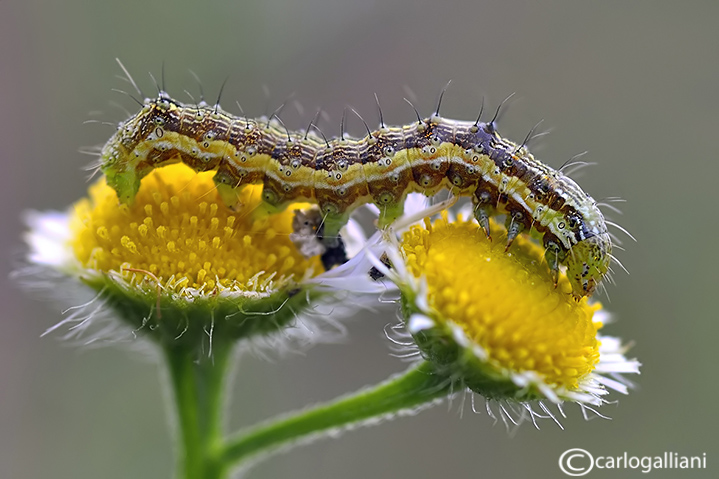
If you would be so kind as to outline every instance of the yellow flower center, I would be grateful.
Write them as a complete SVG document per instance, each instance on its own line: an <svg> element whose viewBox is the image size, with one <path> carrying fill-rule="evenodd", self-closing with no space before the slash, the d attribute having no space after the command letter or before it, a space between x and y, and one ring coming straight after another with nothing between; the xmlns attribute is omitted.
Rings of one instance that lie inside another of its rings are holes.
<svg viewBox="0 0 719 479"><path fill-rule="evenodd" d="M323 268L318 257L308 260L302 257L289 239L294 209L308 208L307 204L293 204L283 213L253 220L251 213L260 203L262 187L249 185L243 189L240 199L242 207L234 213L224 205L216 192L212 177L214 172L196 173L182 163L154 170L144 179L132 206L119 204L116 194L102 179L90 187L89 196L75 204L71 225L73 236L71 245L77 258L84 267L104 272L115 272L134 282L143 281L171 292L185 294L212 294L222 290L266 292L322 272Z"/></svg>
<svg viewBox="0 0 719 479"><path fill-rule="evenodd" d="M411 273L416 277L424 276L428 284L429 302L439 320L450 321L461 328L468 338L485 350L491 364L498 368L516 372L535 371L549 384L575 389L581 379L593 370L599 359L597 331L601 325L592 320L593 313L602 306L588 304L586 298L578 302L572 298L570 284L562 274L556 289L543 256L544 250L530 240L520 237L515 240L509 252L505 253L506 237L497 236L488 241L476 224L460 221L450 224L446 217L431 224L427 219L424 227L414 226L404 235L401 247ZM495 236L499 228L494 225Z"/></svg>

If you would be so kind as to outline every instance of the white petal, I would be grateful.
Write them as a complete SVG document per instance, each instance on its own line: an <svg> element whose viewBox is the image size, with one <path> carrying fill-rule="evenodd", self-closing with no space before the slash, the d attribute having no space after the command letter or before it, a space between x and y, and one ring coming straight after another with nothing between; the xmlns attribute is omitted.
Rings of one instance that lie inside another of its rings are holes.
<svg viewBox="0 0 719 479"><path fill-rule="evenodd" d="M419 193L412 193L407 196L404 207L404 215L413 215L427 209L430 205L430 199L423 194Z"/></svg>
<svg viewBox="0 0 719 479"><path fill-rule="evenodd" d="M59 268L66 268L74 261L68 243L71 236L68 214L54 211L46 212L28 211L24 219L29 228L25 238L29 246L28 259L31 263Z"/></svg>
<svg viewBox="0 0 719 479"><path fill-rule="evenodd" d="M350 219L348 223L341 229L341 236L345 246L346 253L349 258L353 258L363 249L367 242L367 238L362 228L357 221Z"/></svg>
<svg viewBox="0 0 719 479"><path fill-rule="evenodd" d="M410 318L408 324L408 329L411 334L415 334L421 331L434 328L437 324L431 318L425 315L419 314L413 314Z"/></svg>
<svg viewBox="0 0 719 479"><path fill-rule="evenodd" d="M606 363L602 361L596 366L595 371L600 372L639 373L639 369L640 363L634 360L627 360L622 357L623 361L608 362Z"/></svg>
<svg viewBox="0 0 719 479"><path fill-rule="evenodd" d="M619 392L623 394L628 394L628 387L620 382L600 375L596 375L595 379L599 382L606 386Z"/></svg>

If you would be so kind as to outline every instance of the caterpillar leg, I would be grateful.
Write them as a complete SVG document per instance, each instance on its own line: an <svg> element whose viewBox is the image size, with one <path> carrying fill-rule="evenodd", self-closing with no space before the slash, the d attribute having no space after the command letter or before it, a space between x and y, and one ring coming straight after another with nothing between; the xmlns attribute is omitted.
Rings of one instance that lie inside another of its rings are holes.
<svg viewBox="0 0 719 479"><path fill-rule="evenodd" d="M513 242L520 233L526 229L526 224L525 222L526 214L521 211L514 210L508 213L506 222L506 226L508 234L505 252L508 250Z"/></svg>
<svg viewBox="0 0 719 479"><path fill-rule="evenodd" d="M320 204L320 213L322 217L322 220L320 228L322 243L328 247L335 247L340 240L339 233L342 227L346 225L349 220L349 212L339 212L335 204Z"/></svg>
<svg viewBox="0 0 719 479"><path fill-rule="evenodd" d="M141 178L136 171L121 171L123 172L111 171L109 168L104 171L106 178L107 184L116 191L119 201L124 204L132 204L133 201L140 187Z"/></svg>
<svg viewBox="0 0 719 479"><path fill-rule="evenodd" d="M550 269L550 273L554 282L555 287L557 286L559 277L559 266L565 261L567 253L559 243L547 235L545 235L544 245L545 247L545 259Z"/></svg>
<svg viewBox="0 0 719 479"><path fill-rule="evenodd" d="M404 199L402 199L393 203L385 200L387 198L380 197L379 201L375 201L375 205L379 208L380 212L378 220L378 227L382 229L388 226L404 214Z"/></svg>
<svg viewBox="0 0 719 479"><path fill-rule="evenodd" d="M491 240L490 231L490 217L495 214L495 209L494 207L495 201L490 191L478 189L472 199L474 207L474 215L480 225L483 229L487 238Z"/></svg>
<svg viewBox="0 0 719 479"><path fill-rule="evenodd" d="M241 202L239 200L239 193L241 190L240 183L240 179L235 178L231 173L220 168L213 177L213 180L216 186L216 189L223 203L231 210L236 211L241 206Z"/></svg>
<svg viewBox="0 0 719 479"><path fill-rule="evenodd" d="M217 184L217 191L222 201L227 207L233 211L237 211L241 204L239 200L239 189L229 185L223 184Z"/></svg>

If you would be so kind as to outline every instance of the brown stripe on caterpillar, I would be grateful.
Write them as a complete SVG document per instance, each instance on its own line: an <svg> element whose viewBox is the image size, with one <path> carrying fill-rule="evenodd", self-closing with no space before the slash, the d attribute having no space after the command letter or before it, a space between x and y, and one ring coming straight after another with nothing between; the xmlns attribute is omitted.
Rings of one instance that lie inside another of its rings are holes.
<svg viewBox="0 0 719 479"><path fill-rule="evenodd" d="M380 208L379 227L385 227L402 214L407 193L419 192L429 196L448 188L456 196L472 196L475 217L489 237L489 217L505 213L509 233L508 248L515 237L524 231L534 230L542 235L548 264L555 278L560 266L566 266L575 297L589 296L609 270L612 244L604 218L595 201L571 179L534 158L524 144L519 145L500 136L494 124L446 119L437 115L398 127L381 126L360 139L338 138L324 140L312 135L288 131L276 120L259 120L236 117L216 107L181 104L162 92L158 98L146 100L141 111L124 122L102 150L101 168L122 203L131 202L139 188L140 180L154 168L181 161L198 171L216 170L215 181L219 194L229 207L236 206L238 189L248 184L263 184L263 207L256 214L269 214L283 210L290 202L307 201L316 203L322 216L323 241L330 250L337 251L340 231L354 208L372 202Z"/></svg>

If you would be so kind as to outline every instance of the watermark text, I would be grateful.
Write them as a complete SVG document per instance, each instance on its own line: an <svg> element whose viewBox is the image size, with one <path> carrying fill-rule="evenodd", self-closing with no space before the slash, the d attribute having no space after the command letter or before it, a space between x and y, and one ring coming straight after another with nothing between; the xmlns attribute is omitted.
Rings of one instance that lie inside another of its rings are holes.
<svg viewBox="0 0 719 479"><path fill-rule="evenodd" d="M638 456L630 455L626 452L617 456L595 456L585 449L573 448L562 453L559 459L559 469L568 476L584 476L594 469L634 469L646 474L656 469L707 469L707 460L705 452L699 455L687 456L674 452L667 452L654 456Z"/></svg>

